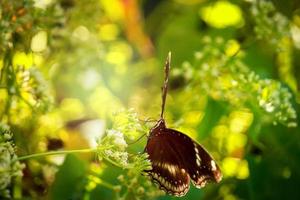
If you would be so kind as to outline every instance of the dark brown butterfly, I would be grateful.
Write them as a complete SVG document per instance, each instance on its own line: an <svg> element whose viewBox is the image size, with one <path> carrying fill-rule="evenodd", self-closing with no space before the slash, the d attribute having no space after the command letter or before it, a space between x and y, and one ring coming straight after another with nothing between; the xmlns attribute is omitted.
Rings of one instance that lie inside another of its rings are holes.
<svg viewBox="0 0 300 200"><path fill-rule="evenodd" d="M168 78L170 67L171 53L169 53L165 65L165 77L162 95L162 109L160 119L150 131L150 133L145 150L149 155L152 166L152 170L145 171L151 177L153 181L157 183L162 190L169 194L177 196L183 196L188 192L190 185L190 179L197 188L203 188L209 181L220 182L222 178L222 175L220 169L216 163L206 150L203 147L186 135L178 131L167 128L163 117L167 91Z"/></svg>

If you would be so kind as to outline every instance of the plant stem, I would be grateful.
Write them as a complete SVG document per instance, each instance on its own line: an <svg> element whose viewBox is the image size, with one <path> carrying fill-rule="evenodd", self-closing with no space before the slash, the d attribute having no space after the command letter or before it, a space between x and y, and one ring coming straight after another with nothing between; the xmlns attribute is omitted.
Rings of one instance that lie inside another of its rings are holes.
<svg viewBox="0 0 300 200"><path fill-rule="evenodd" d="M99 174L91 170L89 170L89 173L91 177L92 175L94 179L95 177L97 181L94 181L97 183L109 189L114 190L115 190L115 186L110 183L107 182L102 179L100 179Z"/></svg>
<svg viewBox="0 0 300 200"><path fill-rule="evenodd" d="M99 184L105 187L114 191L115 190L115 186L105 181L103 181L102 178Z"/></svg>
<svg viewBox="0 0 300 200"><path fill-rule="evenodd" d="M90 149L85 149L69 150L55 151L51 151L47 152L39 153L23 156L17 158L18 161L28 159L34 158L47 156L52 155L66 154L75 153L84 153L95 152L96 150L97 149L88 148Z"/></svg>

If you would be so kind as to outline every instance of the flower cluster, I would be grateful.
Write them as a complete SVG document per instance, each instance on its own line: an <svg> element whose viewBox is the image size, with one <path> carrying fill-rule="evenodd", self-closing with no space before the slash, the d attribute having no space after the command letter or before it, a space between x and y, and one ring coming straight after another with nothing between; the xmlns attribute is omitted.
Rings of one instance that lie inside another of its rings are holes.
<svg viewBox="0 0 300 200"><path fill-rule="evenodd" d="M271 1L261 0L253 0L252 3L251 9L251 13L253 16L255 23L255 29L256 37L259 39L263 39L264 41L268 41L271 45L279 49L280 51L280 46L278 45L282 39L284 37L289 36L290 27L289 26L289 20L285 16L278 12L277 12L275 7Z"/></svg>
<svg viewBox="0 0 300 200"><path fill-rule="evenodd" d="M293 127L297 126L296 119L297 116L295 111L290 102L291 102L292 96L288 89L283 87L282 86L279 82L273 80L267 79L263 80L259 80L259 84L258 85L259 87L256 92L257 92L257 100L259 104L259 106L269 113L274 113L277 120L272 122L275 124L278 122L282 122L286 123L287 121L287 126L292 127Z"/></svg>
<svg viewBox="0 0 300 200"><path fill-rule="evenodd" d="M117 187L113 187L119 199L127 199L131 196L133 196L137 199L152 199L163 194L160 190L157 189L147 177L141 175L144 170L151 170L151 164L146 153L129 153L127 149L128 145L125 138L131 139L132 140L141 135L144 134L147 129L145 125L141 124L136 113L131 109L129 110L123 110L119 112L114 115L113 128L106 131L106 135L102 138L98 140L98 144L96 153L99 159L100 160L104 159L114 165L122 168L127 170L126 174L120 175L118 179L120 183Z"/></svg>
<svg viewBox="0 0 300 200"><path fill-rule="evenodd" d="M9 130L8 126L4 125L5 124L0 124L0 197L6 198L10 198L10 192L8 188L9 188L12 182L13 178L22 176L22 172L23 166L20 162L16 161L17 157L14 147L11 141L12 136Z"/></svg>
<svg viewBox="0 0 300 200"><path fill-rule="evenodd" d="M38 110L42 112L47 112L51 106L53 101L48 82L45 79L41 72L35 67L31 67L28 69L24 68L24 66L18 66L13 66L17 69L15 69L16 81L16 87L18 87L18 92L21 97L33 108Z"/></svg>
<svg viewBox="0 0 300 200"><path fill-rule="evenodd" d="M128 199L128 197L133 196L137 199L154 199L158 197L159 196L164 195L164 191L160 190L155 186L153 184L150 179L144 176L141 176L141 173L143 173L143 170L150 170L151 168L151 164L149 160L148 159L148 155L146 154L140 154L132 157L132 168L129 169L125 175L121 175L117 178L123 188L125 188L124 193L119 194L120 198L118 199Z"/></svg>
<svg viewBox="0 0 300 200"><path fill-rule="evenodd" d="M112 125L112 129L107 129L105 137L98 139L97 152L99 159L105 159L120 167L125 168L133 168L137 169L140 165L141 171L147 168L148 164L147 159L143 157L143 154L139 155L130 155L127 151L128 144L127 144L126 140L131 141L144 134L149 130L145 125L141 124L136 113L131 109L127 110L122 110L114 114L113 124Z"/></svg>
<svg viewBox="0 0 300 200"><path fill-rule="evenodd" d="M120 131L114 130L110 129L112 130L107 130L107 133L105 137L98 140L97 153L99 159L102 160L103 158L109 161L114 164L123 168L127 168L128 166L128 153L126 152L127 144L124 138L124 136Z"/></svg>
<svg viewBox="0 0 300 200"><path fill-rule="evenodd" d="M115 113L114 112L113 121L114 121L113 128L122 132L125 134L126 139L132 141L136 140L139 136L144 134L148 132L149 131L149 127L144 123L140 123L141 121L138 117L137 113L133 110L135 109L130 109L126 110L121 110Z"/></svg>
<svg viewBox="0 0 300 200"><path fill-rule="evenodd" d="M5 117L6 115L10 115L9 119L10 119L9 123L22 123L28 119L29 115L31 116L33 111L36 113L44 113L50 110L52 106L53 98L51 94L49 85L39 70L33 67L29 68L16 64L5 62L3 66L2 70L6 72L2 76L0 82L3 86L1 90L0 100L4 106L2 107L6 109L0 109L0 116Z"/></svg>
<svg viewBox="0 0 300 200"><path fill-rule="evenodd" d="M212 98L228 102L235 107L254 106L254 110L262 110L265 117L271 119L274 124L282 123L288 126L296 126L296 112L291 103L292 95L279 81L268 79L262 79L245 64L241 58L242 52L237 55L230 53L232 48L238 42L231 41L225 42L223 38L218 38L214 39L206 37L204 39L205 47L202 51L195 54L195 62L192 64L188 63L184 63L182 68L180 74L191 74L186 79L195 87L199 87L198 89L207 93Z"/></svg>

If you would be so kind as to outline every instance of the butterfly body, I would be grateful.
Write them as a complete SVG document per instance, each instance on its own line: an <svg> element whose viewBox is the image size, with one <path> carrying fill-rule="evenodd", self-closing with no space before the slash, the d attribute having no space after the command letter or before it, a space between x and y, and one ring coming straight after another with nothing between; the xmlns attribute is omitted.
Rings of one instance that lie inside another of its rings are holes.
<svg viewBox="0 0 300 200"><path fill-rule="evenodd" d="M186 135L178 131L166 127L164 119L160 119L157 123L151 130L145 150L149 154L149 158L152 164L152 170L146 171L153 180L166 192L172 195L179 196L185 195L189 189L190 185L190 181L198 188L204 187L208 181L220 182L222 176L220 170L216 163L203 147L202 147Z"/></svg>

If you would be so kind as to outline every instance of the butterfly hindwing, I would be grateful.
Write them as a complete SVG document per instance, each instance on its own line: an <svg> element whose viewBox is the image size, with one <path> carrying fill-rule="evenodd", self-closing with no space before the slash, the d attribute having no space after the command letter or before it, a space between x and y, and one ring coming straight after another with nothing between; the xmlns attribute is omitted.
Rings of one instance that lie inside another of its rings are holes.
<svg viewBox="0 0 300 200"><path fill-rule="evenodd" d="M187 173L187 172L179 168L178 166L170 164L162 163L155 163L155 165L153 165L153 169L150 171L148 173L153 180L159 185L160 189L164 190L166 193L177 196L182 196L186 194L189 189L190 186L189 181L190 183L190 178Z"/></svg>
<svg viewBox="0 0 300 200"><path fill-rule="evenodd" d="M167 129L167 134L169 134L168 140L172 145L174 149L177 149L177 155L182 157L183 162L182 166L188 173L194 185L199 188L204 187L209 181L215 182L219 182L221 179L221 173L219 168L216 163L203 147L189 137L182 133L178 131L171 129Z"/></svg>
<svg viewBox="0 0 300 200"><path fill-rule="evenodd" d="M214 160L203 147L196 142L189 138L192 144L188 147L194 149L193 160L190 159L186 161L187 165L187 169L192 182L197 188L201 188L205 186L208 182L218 182L222 179L222 175L220 169Z"/></svg>

